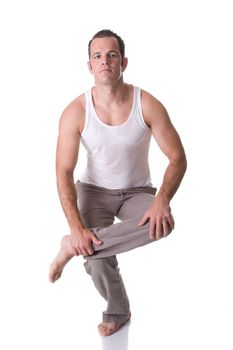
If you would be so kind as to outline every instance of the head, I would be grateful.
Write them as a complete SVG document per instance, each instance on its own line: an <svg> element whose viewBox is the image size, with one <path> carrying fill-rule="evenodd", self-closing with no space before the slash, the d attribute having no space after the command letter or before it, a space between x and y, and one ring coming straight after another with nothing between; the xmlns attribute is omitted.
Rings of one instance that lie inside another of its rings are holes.
<svg viewBox="0 0 233 350"><path fill-rule="evenodd" d="M117 41L119 46L119 51L121 55L122 60L124 59L125 55L125 45L123 40L122 39L122 38L112 31L108 29L104 29L96 33L89 42L88 45L88 55L90 60L91 54L91 45L94 39L99 38L112 37L116 38Z"/></svg>
<svg viewBox="0 0 233 350"><path fill-rule="evenodd" d="M125 56L125 48L123 40L115 33L109 30L102 30L95 34L88 44L88 50L89 58L88 65L90 72L94 75L96 83L112 84L117 81L123 81L123 72L127 65L127 59Z"/></svg>

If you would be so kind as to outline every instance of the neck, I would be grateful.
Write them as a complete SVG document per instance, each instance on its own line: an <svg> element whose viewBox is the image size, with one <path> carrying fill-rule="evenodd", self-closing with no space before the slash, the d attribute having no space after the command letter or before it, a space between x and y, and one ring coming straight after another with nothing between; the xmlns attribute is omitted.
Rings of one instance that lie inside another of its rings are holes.
<svg viewBox="0 0 233 350"><path fill-rule="evenodd" d="M100 100L105 103L114 102L119 102L125 100L126 92L127 89L128 91L128 84L124 84L123 80L113 84L95 84L95 86L92 91L96 99Z"/></svg>

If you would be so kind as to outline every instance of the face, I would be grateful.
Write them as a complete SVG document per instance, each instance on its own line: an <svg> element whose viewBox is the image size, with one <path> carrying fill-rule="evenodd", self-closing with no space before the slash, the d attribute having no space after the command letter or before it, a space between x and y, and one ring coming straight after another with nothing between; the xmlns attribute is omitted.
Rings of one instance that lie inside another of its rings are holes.
<svg viewBox="0 0 233 350"><path fill-rule="evenodd" d="M114 37L106 37L104 38L97 38L92 41L90 49L90 59L88 63L89 70L94 76L96 82L103 83L110 83L122 79L122 75L127 65L127 58L122 59L119 49L118 40Z"/></svg>

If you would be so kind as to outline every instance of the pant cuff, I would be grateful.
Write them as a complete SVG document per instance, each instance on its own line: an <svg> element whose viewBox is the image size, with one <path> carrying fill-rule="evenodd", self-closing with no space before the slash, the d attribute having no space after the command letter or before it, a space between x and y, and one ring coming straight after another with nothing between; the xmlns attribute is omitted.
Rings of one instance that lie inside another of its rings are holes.
<svg viewBox="0 0 233 350"><path fill-rule="evenodd" d="M103 322L113 322L119 325L124 323L129 317L129 311L125 314L105 314L107 313L103 312Z"/></svg>

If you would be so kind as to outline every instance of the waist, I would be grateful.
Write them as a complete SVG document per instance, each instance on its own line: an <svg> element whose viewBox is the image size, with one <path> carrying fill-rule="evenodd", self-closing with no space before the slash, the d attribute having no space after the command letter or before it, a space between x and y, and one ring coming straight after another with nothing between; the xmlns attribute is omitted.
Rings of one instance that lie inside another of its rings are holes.
<svg viewBox="0 0 233 350"><path fill-rule="evenodd" d="M145 192L153 194L155 194L157 189L150 184L146 186L139 186L127 188L123 188L112 189L96 185L90 183L86 183L79 180L76 183L76 187L77 189L81 188L86 189L97 192L106 193L104 194L114 195L118 196L124 194L128 194L140 192Z"/></svg>
<svg viewBox="0 0 233 350"><path fill-rule="evenodd" d="M81 182L83 182L110 189L118 189L133 188L138 187L151 186L151 179L150 174L149 167L147 166L136 168L132 168L122 169L121 167L115 168L101 166L99 167L94 166L89 163L80 178Z"/></svg>

